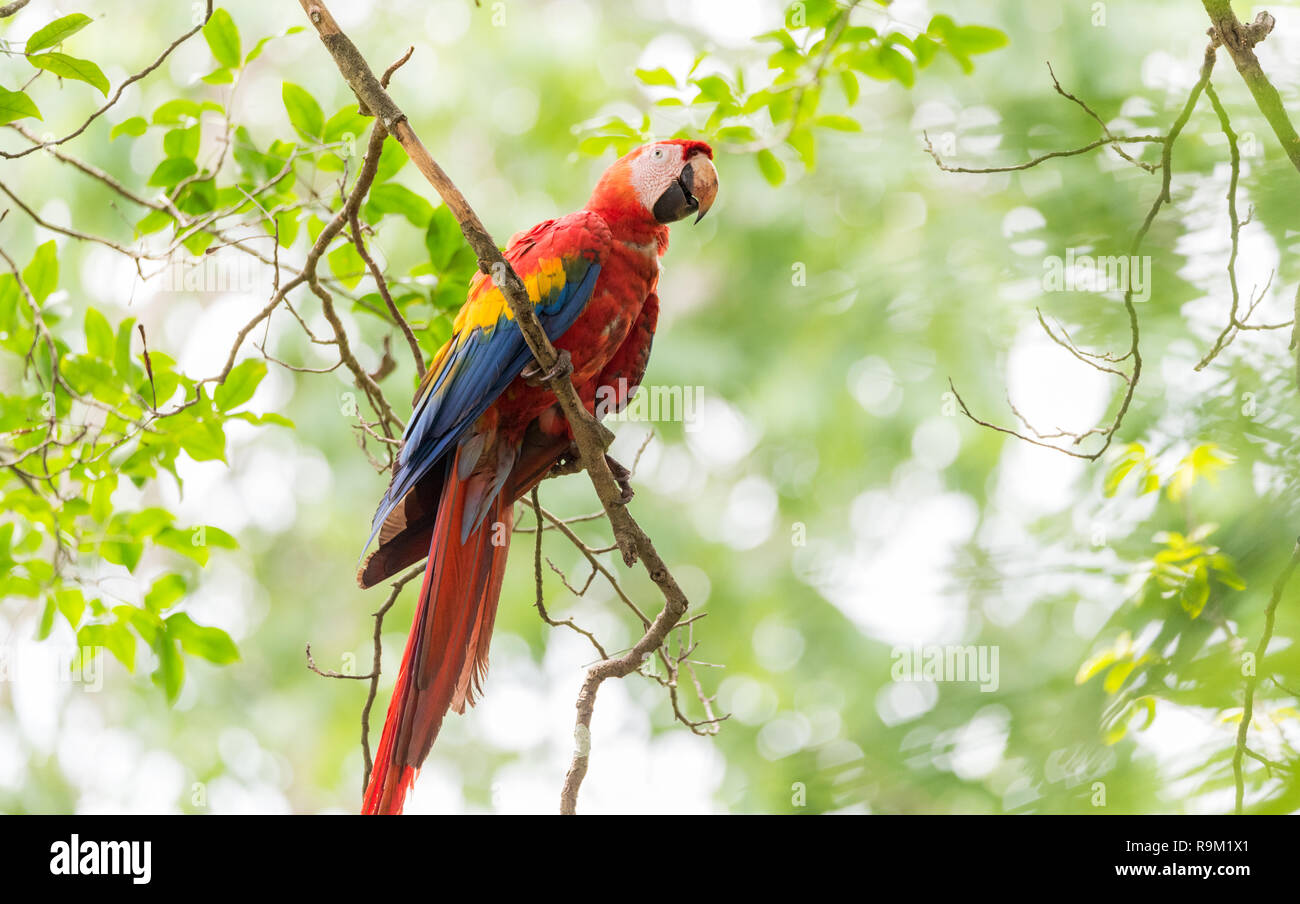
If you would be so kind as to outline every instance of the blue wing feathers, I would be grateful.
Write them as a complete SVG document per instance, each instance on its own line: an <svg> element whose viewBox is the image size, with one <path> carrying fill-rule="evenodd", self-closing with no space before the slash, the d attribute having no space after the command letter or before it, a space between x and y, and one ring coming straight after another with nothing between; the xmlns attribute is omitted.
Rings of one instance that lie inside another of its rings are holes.
<svg viewBox="0 0 1300 904"><path fill-rule="evenodd" d="M477 327L456 350L418 402L405 431L392 481L374 517L367 549L392 511L413 487L453 450L465 433L517 376L532 356L515 321L503 315L489 330ZM554 342L576 321L590 298L602 266L597 260L579 259L565 262L567 280L554 299L544 299L534 308L548 337ZM485 510L504 481L496 479L484 503L473 508ZM478 510L472 520L467 507L464 534L482 518Z"/></svg>

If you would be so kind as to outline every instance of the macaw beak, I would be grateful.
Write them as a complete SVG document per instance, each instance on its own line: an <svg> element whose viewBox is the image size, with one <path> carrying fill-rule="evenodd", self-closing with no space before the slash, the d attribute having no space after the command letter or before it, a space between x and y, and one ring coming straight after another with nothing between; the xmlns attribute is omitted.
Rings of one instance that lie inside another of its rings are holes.
<svg viewBox="0 0 1300 904"><path fill-rule="evenodd" d="M715 167L707 155L697 152L687 161L676 180L659 198L654 205L653 213L657 222L664 224L678 221L693 213L697 213L695 222L699 222L711 207L718 189L718 175Z"/></svg>

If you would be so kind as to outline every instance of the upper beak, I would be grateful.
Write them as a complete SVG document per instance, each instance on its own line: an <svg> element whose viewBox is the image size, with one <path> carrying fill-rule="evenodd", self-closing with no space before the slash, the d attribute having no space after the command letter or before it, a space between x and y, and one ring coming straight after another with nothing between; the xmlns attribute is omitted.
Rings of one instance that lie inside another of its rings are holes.
<svg viewBox="0 0 1300 904"><path fill-rule="evenodd" d="M710 158L701 153L697 153L687 162L682 175L698 205L698 213L695 219L696 224L700 221L712 206L718 190L718 174Z"/></svg>
<svg viewBox="0 0 1300 904"><path fill-rule="evenodd" d="M697 213L695 222L699 221L711 207L716 196L718 185L718 175L712 161L703 153L696 153L687 162L675 181L655 203L653 213L657 221L665 224L682 219L692 213Z"/></svg>

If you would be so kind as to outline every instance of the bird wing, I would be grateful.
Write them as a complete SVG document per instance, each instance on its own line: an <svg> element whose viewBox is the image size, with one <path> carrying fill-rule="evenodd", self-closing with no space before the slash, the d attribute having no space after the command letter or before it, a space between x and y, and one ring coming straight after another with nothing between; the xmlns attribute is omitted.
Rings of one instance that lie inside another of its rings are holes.
<svg viewBox="0 0 1300 904"><path fill-rule="evenodd" d="M382 543L405 530L407 519L400 503L441 462L482 414L518 375L532 355L501 291L486 274L478 273L471 281L467 299L454 321L452 334L434 358L417 391L414 412L406 428L389 487L375 515L367 548L378 534ZM556 220L549 220L513 238L504 255L522 279L541 325L552 342L559 338L579 316L590 298L611 241L608 228L598 215L582 211Z"/></svg>

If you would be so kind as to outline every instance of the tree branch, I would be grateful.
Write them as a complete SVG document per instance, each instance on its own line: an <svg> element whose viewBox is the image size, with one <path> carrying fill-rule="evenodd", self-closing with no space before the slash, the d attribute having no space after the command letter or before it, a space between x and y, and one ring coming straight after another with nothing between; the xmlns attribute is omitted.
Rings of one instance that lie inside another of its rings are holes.
<svg viewBox="0 0 1300 904"><path fill-rule="evenodd" d="M1231 8L1230 0L1203 0L1203 5L1213 24L1209 34L1216 44L1220 44L1227 50L1256 102L1260 111L1271 126L1283 149L1295 168L1300 172L1300 137L1287 115L1280 96L1264 72L1253 49L1255 45L1263 41L1274 27L1275 19L1266 12L1260 12L1252 24L1246 25L1240 22Z"/></svg>
<svg viewBox="0 0 1300 904"><path fill-rule="evenodd" d="M1298 540L1287 564L1276 580L1265 613L1265 625L1254 654L1254 670L1246 677L1242 718L1238 726L1236 745L1232 762L1236 788L1235 811L1239 816L1243 811L1244 793L1243 758L1247 753L1247 736L1253 716L1254 697L1265 654L1273 634L1276 611L1286 586L1300 562L1300 540Z"/></svg>
<svg viewBox="0 0 1300 904"><path fill-rule="evenodd" d="M1057 338L1039 313L1039 321L1050 338L1082 360L1086 357L1113 362L1132 359L1131 371L1127 374L1091 361L1084 361L1099 370L1116 374L1124 380L1125 387L1116 413L1106 427L1095 427L1080 433L1064 431L1046 435L1029 425L1012 405L1012 410L1026 427L1027 433L983 420L974 415L949 378L950 389L964 416L979 425L1076 458L1096 461L1108 450L1121 426L1132 402L1141 375L1143 363L1140 348L1140 328L1131 279L1124 292L1123 303L1129 320L1130 342L1128 351L1121 357L1079 351L1074 345ZM1168 133L1162 136L1113 137L1096 113L1078 98L1064 90L1049 66L1056 92L1081 106L1103 129L1104 137L1084 147L1067 151L1052 152L1018 165L972 169L946 165L925 136L925 149L941 170L953 173L991 173L1027 169L1055 157L1072 156L1119 142L1155 142L1161 145L1160 164L1152 170L1161 172L1161 187L1130 243L1128 257L1135 257L1162 206L1171 202L1172 166L1173 147L1188 121L1203 91L1207 89L1216 59L1215 43L1211 42L1205 49L1198 79ZM1101 443L1091 451L1086 452L1048 441L1052 439L1070 439L1070 446L1078 446L1087 438L1095 435L1101 437ZM1146 168L1141 162L1124 155L1129 161Z"/></svg>

